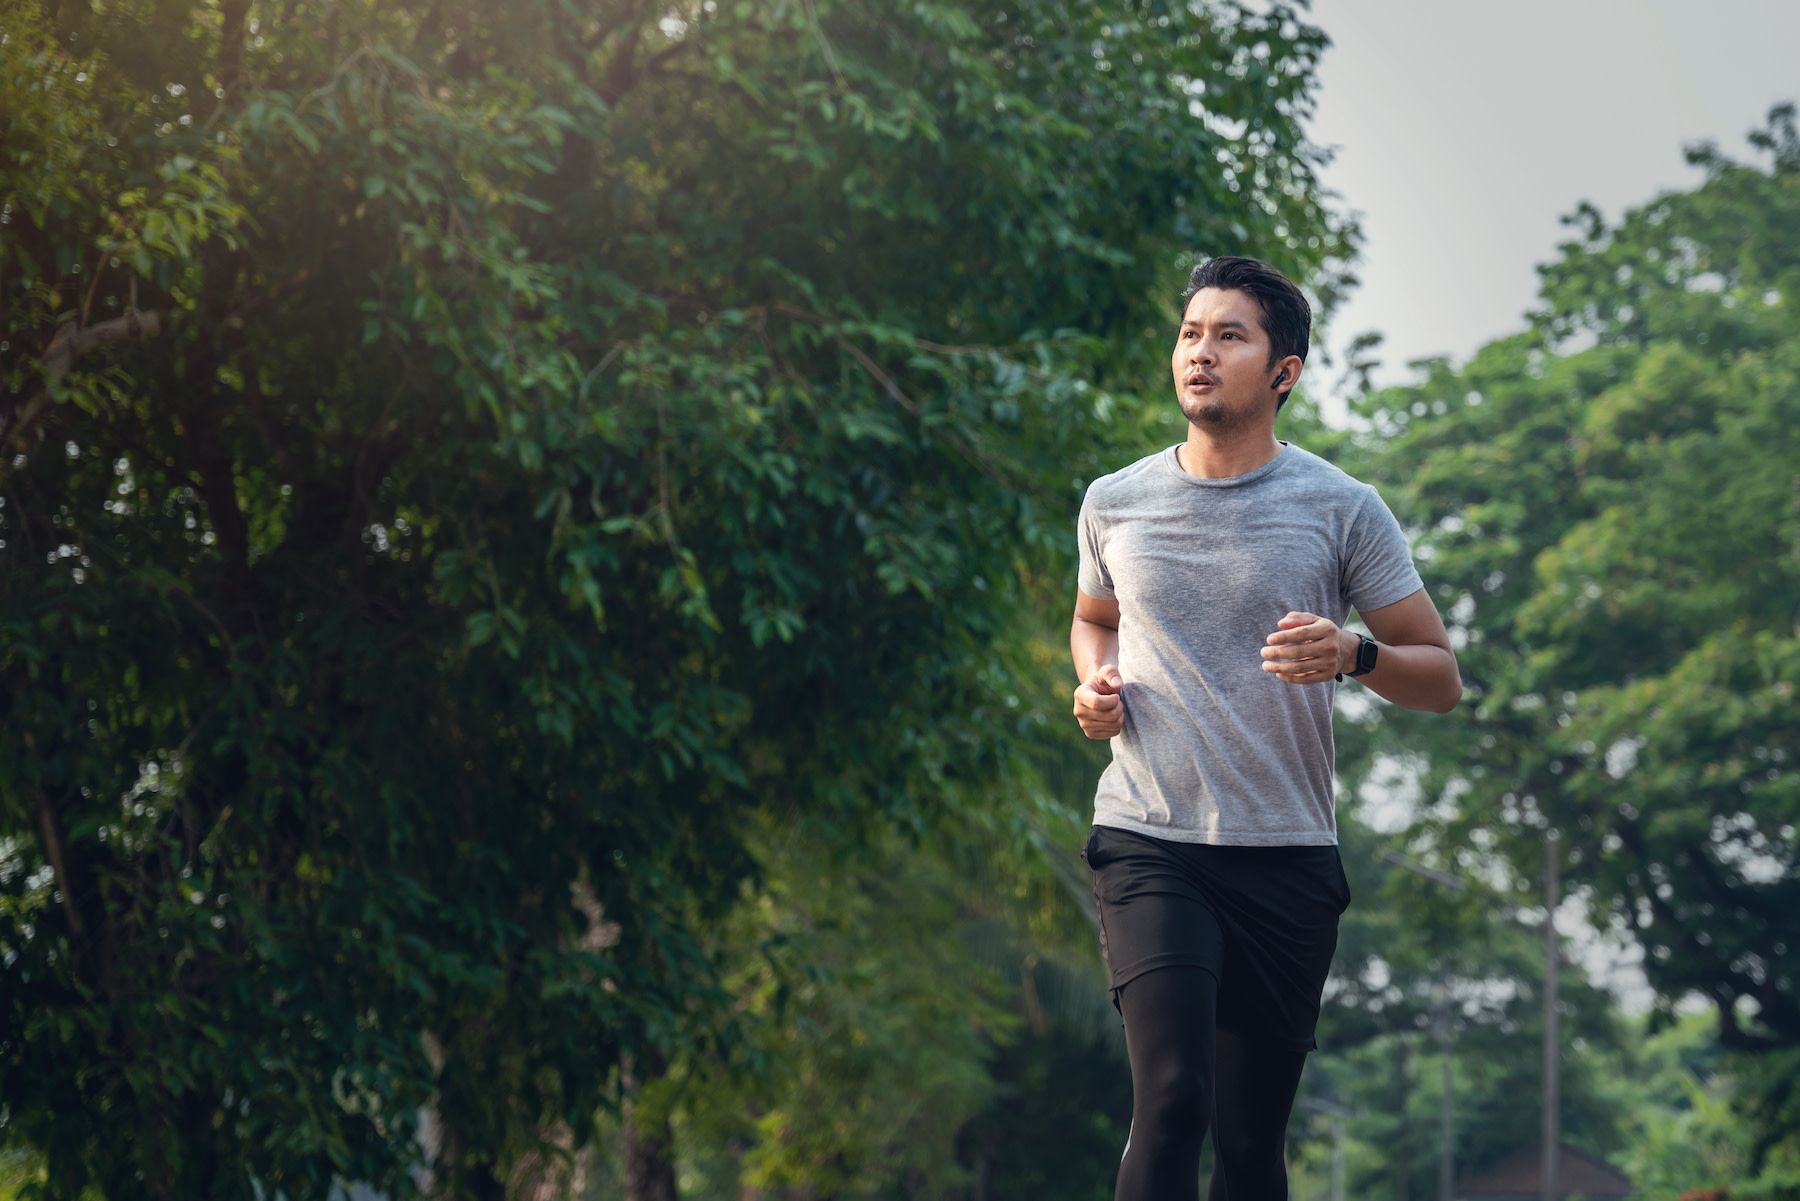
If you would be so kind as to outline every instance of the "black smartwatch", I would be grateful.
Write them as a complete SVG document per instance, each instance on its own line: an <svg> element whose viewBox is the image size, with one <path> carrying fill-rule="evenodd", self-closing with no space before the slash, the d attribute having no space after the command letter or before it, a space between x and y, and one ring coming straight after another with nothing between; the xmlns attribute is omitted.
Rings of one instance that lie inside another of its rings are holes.
<svg viewBox="0 0 1800 1201"><path fill-rule="evenodd" d="M1376 667L1379 646L1374 640L1359 634L1360 642L1355 657L1355 668L1349 672L1335 675L1336 682L1342 682L1346 675L1353 678L1367 674Z"/></svg>

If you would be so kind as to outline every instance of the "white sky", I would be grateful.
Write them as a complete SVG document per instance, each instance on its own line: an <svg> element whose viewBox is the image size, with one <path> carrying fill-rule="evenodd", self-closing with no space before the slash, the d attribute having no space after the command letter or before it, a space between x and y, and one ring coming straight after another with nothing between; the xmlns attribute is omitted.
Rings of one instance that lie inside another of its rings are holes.
<svg viewBox="0 0 1800 1201"><path fill-rule="evenodd" d="M1535 264L1552 259L1569 234L1558 219L1587 198L1613 220L1665 189L1692 187L1702 177L1682 159L1683 144L1710 138L1736 158L1752 153L1743 138L1779 100L1800 99L1800 3L1795 0L1514 0L1476 4L1461 0L1314 0L1311 17L1336 43L1322 61L1314 140L1339 152L1324 178L1346 207L1362 212L1366 238L1358 288L1327 334L1334 351L1363 329L1384 332L1382 384L1405 380L1407 360L1440 353L1462 361L1484 342L1519 329L1537 294Z"/></svg>

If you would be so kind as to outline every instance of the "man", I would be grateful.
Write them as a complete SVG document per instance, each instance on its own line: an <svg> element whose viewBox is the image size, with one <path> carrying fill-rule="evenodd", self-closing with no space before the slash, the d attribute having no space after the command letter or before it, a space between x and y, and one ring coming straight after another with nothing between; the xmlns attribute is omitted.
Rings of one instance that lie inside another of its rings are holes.
<svg viewBox="0 0 1800 1201"><path fill-rule="evenodd" d="M1313 1033L1348 889L1337 853L1333 801L1332 696L1342 676L1404 707L1448 712L1461 697L1460 675L1444 626L1414 567L1401 529L1374 489L1272 433L1277 411L1302 376L1312 313L1300 291L1278 271L1251 258L1219 257L1193 269L1172 357L1173 382L1188 425L1186 441L1092 483L1080 512L1080 574L1070 647L1080 679L1073 710L1087 737L1112 739L1113 761L1101 778L1087 847L1114 998L1124 1020L1134 1091L1133 1124L1115 1189L1118 1201L1189 1201L1197 1195L1200 1151L1209 1122L1216 1138L1211 1201L1285 1200L1284 1132ZM1342 628L1354 608L1373 638Z"/></svg>

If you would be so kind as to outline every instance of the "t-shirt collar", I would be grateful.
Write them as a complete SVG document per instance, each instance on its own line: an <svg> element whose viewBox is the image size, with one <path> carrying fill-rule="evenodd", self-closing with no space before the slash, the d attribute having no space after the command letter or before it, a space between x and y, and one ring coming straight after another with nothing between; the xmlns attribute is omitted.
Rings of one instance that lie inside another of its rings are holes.
<svg viewBox="0 0 1800 1201"><path fill-rule="evenodd" d="M1260 482L1275 472L1292 454L1292 447L1288 442L1278 439L1281 450L1268 462L1250 472L1232 477L1212 478L1197 477L1185 471L1176 454L1182 443L1171 446L1159 457L1167 470L1191 485L1215 488L1239 487Z"/></svg>

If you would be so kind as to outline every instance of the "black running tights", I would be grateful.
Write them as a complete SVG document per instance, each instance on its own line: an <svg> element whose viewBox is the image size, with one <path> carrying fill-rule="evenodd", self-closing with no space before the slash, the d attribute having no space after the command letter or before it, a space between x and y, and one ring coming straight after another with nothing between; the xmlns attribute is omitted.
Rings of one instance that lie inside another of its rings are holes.
<svg viewBox="0 0 1800 1201"><path fill-rule="evenodd" d="M1215 1029L1217 983L1212 973L1197 967L1165 967L1136 977L1119 992L1133 1080L1133 1116L1128 1146L1117 1179L1115 1201L1197 1201L1201 1148L1209 1123L1215 1130L1215 1165L1208 1201L1286 1201L1288 1195L1284 1153L1287 1123L1307 1052L1254 1046L1227 1029Z"/></svg>

